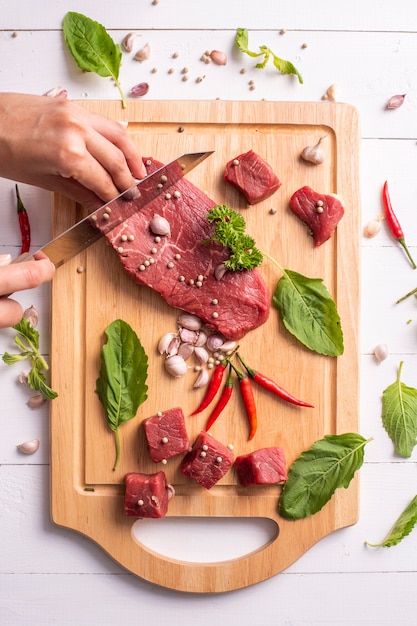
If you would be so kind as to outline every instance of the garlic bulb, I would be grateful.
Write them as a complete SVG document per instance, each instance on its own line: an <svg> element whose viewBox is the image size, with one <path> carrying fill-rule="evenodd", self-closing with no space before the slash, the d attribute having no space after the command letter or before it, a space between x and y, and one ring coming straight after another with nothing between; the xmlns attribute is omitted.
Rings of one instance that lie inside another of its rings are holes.
<svg viewBox="0 0 417 626"><path fill-rule="evenodd" d="M323 149L320 145L324 137L321 137L316 144L311 146L307 146L302 150L301 154L301 158L306 161L316 165L324 163L325 157L325 153Z"/></svg>

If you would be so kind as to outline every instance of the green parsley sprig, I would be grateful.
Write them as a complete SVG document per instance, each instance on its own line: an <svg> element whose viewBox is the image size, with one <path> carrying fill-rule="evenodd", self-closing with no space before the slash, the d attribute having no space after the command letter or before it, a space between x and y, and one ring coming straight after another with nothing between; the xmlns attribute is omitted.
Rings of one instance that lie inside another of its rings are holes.
<svg viewBox="0 0 417 626"><path fill-rule="evenodd" d="M18 333L15 338L15 342L19 347L21 352L18 354L12 354L5 352L2 359L8 366L21 361L29 360L31 367L28 377L28 383L31 388L41 393L45 399L50 400L56 398L58 394L54 390L50 388L46 382L46 377L44 372L48 370L49 366L39 351L39 333L36 329L32 327L28 319L23 317L21 321L13 327Z"/></svg>
<svg viewBox="0 0 417 626"><path fill-rule="evenodd" d="M224 261L224 266L228 269L234 271L250 270L255 268L260 265L263 259L263 255L260 250L256 247L254 239L245 233L246 223L242 215L225 205L218 205L209 211L207 215L207 220L215 225L215 232L213 236L204 242L215 241L228 248L230 252L229 258Z"/></svg>

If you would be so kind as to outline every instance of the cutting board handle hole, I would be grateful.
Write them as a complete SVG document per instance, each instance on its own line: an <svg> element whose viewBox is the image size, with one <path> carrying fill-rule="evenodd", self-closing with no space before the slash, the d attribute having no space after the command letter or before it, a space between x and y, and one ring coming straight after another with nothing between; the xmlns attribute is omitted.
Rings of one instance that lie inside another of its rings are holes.
<svg viewBox="0 0 417 626"><path fill-rule="evenodd" d="M267 518L195 518L167 517L162 519L142 519L135 521L131 529L133 540L144 548L169 559L181 560L193 563L205 563L226 561L240 558L263 549L277 539L279 534L279 526L274 520Z"/></svg>

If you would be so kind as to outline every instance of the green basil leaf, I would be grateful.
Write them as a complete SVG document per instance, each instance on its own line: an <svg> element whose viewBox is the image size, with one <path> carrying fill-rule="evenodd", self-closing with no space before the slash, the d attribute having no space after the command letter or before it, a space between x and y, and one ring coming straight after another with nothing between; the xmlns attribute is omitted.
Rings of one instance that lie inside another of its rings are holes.
<svg viewBox="0 0 417 626"><path fill-rule="evenodd" d="M147 387L146 383L148 368L148 358L140 341L134 331L128 323L118 318L106 328L107 343L103 347L101 353L101 362L100 375L96 382L96 392L105 410L109 427L116 433L116 458L114 470L117 466L120 458L120 446L118 436L118 429L120 425L135 417L138 408L147 398Z"/></svg>
<svg viewBox="0 0 417 626"><path fill-rule="evenodd" d="M386 388L383 392L382 397L382 423L388 435L394 444L395 452L399 455L406 458L411 456L413 449L416 444L417 432L417 389L406 386L400 379L403 362L400 362L398 371L397 380Z"/></svg>
<svg viewBox="0 0 417 626"><path fill-rule="evenodd" d="M252 57L256 57L261 56L262 52L261 53L257 53L249 50L248 45L248 30L245 28L238 28L236 33L235 42L238 48L244 53Z"/></svg>
<svg viewBox="0 0 417 626"><path fill-rule="evenodd" d="M330 499L337 488L342 487L347 488L357 470L362 466L364 458L364 446L369 440L365 440L361 435L354 433L347 433L336 435L327 435L322 439L315 442L309 450L303 452L293 463L290 468L287 481L284 485L279 502L279 512L283 517L294 520L304 518L318 512Z"/></svg>
<svg viewBox="0 0 417 626"><path fill-rule="evenodd" d="M417 521L417 495L416 495L399 517L383 542L376 544L365 542L369 547L390 547L397 544L412 531Z"/></svg>
<svg viewBox="0 0 417 626"><path fill-rule="evenodd" d="M113 78L121 96L122 102L125 109L126 107L125 100L118 80L122 56L120 46L114 42L106 30L103 25L89 18L82 14L74 12L68 12L65 16L63 22L63 34L67 45L78 66L84 71L95 73L102 77L109 77Z"/></svg>
<svg viewBox="0 0 417 626"><path fill-rule="evenodd" d="M286 329L304 345L312 351L329 356L339 356L344 352L343 337L340 318L336 306L322 280L318 278L309 278L292 270L284 270L284 274L278 282L273 298L273 305L279 309L282 320Z"/></svg>
<svg viewBox="0 0 417 626"><path fill-rule="evenodd" d="M301 75L294 65L290 61L282 59L273 54L273 63L277 70L282 73L291 75L292 74L297 76L300 84L303 84L303 79Z"/></svg>

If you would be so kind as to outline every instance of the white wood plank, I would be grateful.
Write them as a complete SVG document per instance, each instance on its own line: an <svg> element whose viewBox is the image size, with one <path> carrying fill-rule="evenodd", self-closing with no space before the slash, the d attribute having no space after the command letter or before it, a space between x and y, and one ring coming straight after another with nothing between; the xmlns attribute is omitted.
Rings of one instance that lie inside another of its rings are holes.
<svg viewBox="0 0 417 626"><path fill-rule="evenodd" d="M291 60L303 75L305 84L299 85L295 77L279 76L271 64L264 70L254 69L255 60L234 50L234 30L211 31L139 30L138 47L149 41L152 50L150 59L141 64L132 60L132 56L125 56L120 75L125 94L138 82L148 82L150 86L147 99L214 99L255 100L320 101L329 86L335 83L339 85L339 100L353 104L360 112L363 137L411 138L417 136L417 123L415 115L417 92L417 78L415 70L417 43L413 33L400 34L382 32L372 33L320 32L296 31L279 37L276 31L255 32L252 40L254 49L263 44L268 45L284 58ZM2 89L42 94L58 84L67 88L72 99L118 99L118 93L111 80L80 71L66 48L61 32L55 30L46 32L21 32L14 38L7 32L0 32L0 55L9 61L2 67ZM205 65L200 59L204 51L214 47L221 49L229 54L228 66ZM407 93L404 105L398 110L385 110L386 101L396 93ZM115 41L121 41L127 30L111 31ZM181 71L186 66L189 70L189 80L184 83ZM255 80L255 90L250 89L249 80ZM171 59L174 52L180 53L178 59ZM246 75L239 74L242 67L247 69ZM196 83L196 78L205 76L201 83ZM167 74L171 67L175 69L174 75ZM26 62L29 49L31 62ZM306 49L301 48L304 42L308 44ZM154 66L159 70L152 74Z"/></svg>
<svg viewBox="0 0 417 626"><path fill-rule="evenodd" d="M392 3L386 0L364 2L353 0L349 3L349 10L343 11L343 22L341 26L340 5L330 0L322 0L314 5L307 0L301 0L296 3L286 0L277 4L275 0L259 0L255 2L236 0L213 0L208 4L199 4L197 10L194 0L183 0L175 2L162 0L155 6L152 0L122 0L116 6L112 0L103 0L99 4L93 0L76 0L69 5L65 0L57 0L49 6L47 12L41 0L24 0L17 3L0 0L0 29L34 29L47 30L59 28L67 11L78 11L102 23L107 27L122 28L130 30L148 28L179 29L229 29L241 26L253 29L279 29L325 31L329 29L367 31L407 31L416 30L417 20L413 0L398 0L393 11Z"/></svg>

